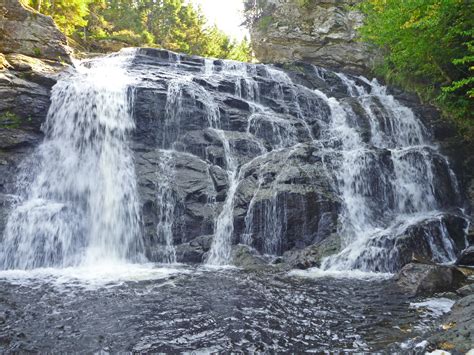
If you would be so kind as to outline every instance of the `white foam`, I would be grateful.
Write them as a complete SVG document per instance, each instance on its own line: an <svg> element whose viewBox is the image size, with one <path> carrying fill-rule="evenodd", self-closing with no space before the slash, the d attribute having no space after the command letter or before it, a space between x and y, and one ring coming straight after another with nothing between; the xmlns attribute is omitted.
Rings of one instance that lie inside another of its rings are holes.
<svg viewBox="0 0 474 355"><path fill-rule="evenodd" d="M424 309L429 313L427 314L434 317L438 317L450 311L455 302L455 301L445 298L429 298L424 301L425 302L410 303L410 308L420 309Z"/></svg>
<svg viewBox="0 0 474 355"><path fill-rule="evenodd" d="M368 272L357 270L324 270L317 268L311 268L306 270L291 270L288 274L292 276L311 278L330 278L351 279L374 280L382 280L391 278L394 275L389 273L384 273Z"/></svg>
<svg viewBox="0 0 474 355"><path fill-rule="evenodd" d="M165 279L173 275L180 273L188 273L190 269L187 269L178 264L169 265L145 264L122 264L111 262L106 262L95 265L91 265L71 268L44 268L29 270L10 270L0 271L0 280L4 280L14 284L49 283L58 286L80 286L90 288L119 285L125 282L134 282Z"/></svg>
<svg viewBox="0 0 474 355"><path fill-rule="evenodd" d="M438 350L435 350L431 352L426 352L425 355L451 355L451 353L447 351L443 350L442 350L436 349Z"/></svg>

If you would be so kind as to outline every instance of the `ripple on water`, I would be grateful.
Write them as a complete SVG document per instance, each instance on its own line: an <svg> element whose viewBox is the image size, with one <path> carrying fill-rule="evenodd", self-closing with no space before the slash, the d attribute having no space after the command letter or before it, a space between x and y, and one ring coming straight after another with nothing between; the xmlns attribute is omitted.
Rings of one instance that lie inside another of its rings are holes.
<svg viewBox="0 0 474 355"><path fill-rule="evenodd" d="M27 272L1 272L0 277L0 351L72 352L125 351L168 352L214 352L218 351L271 352L372 351L397 348L409 338L423 335L426 330L414 327L422 320L425 325L434 324L434 318L423 318L422 314L410 308L410 301L395 291L392 280L374 280L294 277L284 273L252 272L236 269L215 269L175 265L168 267L150 264L146 265L111 265L102 269L86 268L59 270L44 269Z"/></svg>

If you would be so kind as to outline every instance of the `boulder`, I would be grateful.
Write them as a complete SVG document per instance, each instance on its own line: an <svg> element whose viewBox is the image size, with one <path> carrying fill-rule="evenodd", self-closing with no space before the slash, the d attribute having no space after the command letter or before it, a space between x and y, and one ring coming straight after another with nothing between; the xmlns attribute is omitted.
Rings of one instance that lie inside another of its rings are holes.
<svg viewBox="0 0 474 355"><path fill-rule="evenodd" d="M411 296L415 296L422 295L427 296L439 292L453 291L458 288L465 278L462 272L461 272L454 267L432 264L425 264L411 263L404 266L396 276L395 279L398 286L408 294Z"/></svg>
<svg viewBox="0 0 474 355"><path fill-rule="evenodd" d="M466 266L474 266L474 246L471 246L466 249L462 251L456 262L457 265Z"/></svg>
<svg viewBox="0 0 474 355"><path fill-rule="evenodd" d="M291 250L284 253L282 260L290 269L307 269L313 267L320 267L323 258L339 252L341 248L341 243L339 235L333 233L331 236L315 244L299 250Z"/></svg>
<svg viewBox="0 0 474 355"><path fill-rule="evenodd" d="M260 270L268 268L268 265L265 259L254 249L246 245L239 244L232 247L231 256L232 264L238 267L248 270Z"/></svg>
<svg viewBox="0 0 474 355"><path fill-rule="evenodd" d="M180 244L176 247L176 256L177 262L184 263L201 263L205 261L206 254L210 249L212 242L213 238L212 234L208 236L202 236L194 238L191 242Z"/></svg>
<svg viewBox="0 0 474 355"><path fill-rule="evenodd" d="M466 285L460 288L456 291L457 294L463 297L473 294L474 294L474 284L468 284L470 285Z"/></svg>

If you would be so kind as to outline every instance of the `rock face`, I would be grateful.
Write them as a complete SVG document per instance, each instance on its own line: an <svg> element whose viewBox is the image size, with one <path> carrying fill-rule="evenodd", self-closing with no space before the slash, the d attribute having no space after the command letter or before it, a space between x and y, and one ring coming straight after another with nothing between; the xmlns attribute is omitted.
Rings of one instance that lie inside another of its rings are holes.
<svg viewBox="0 0 474 355"><path fill-rule="evenodd" d="M341 1L325 0L271 0L259 2L257 11L259 16L252 21L250 29L253 49L258 60L265 62L290 62L298 60L334 69L358 73L367 73L377 59L377 53L367 45L358 40L357 29L363 24L363 14L349 8L359 2L358 0L345 0Z"/></svg>
<svg viewBox="0 0 474 355"><path fill-rule="evenodd" d="M353 113L354 127L367 144L373 144L375 134L372 119L382 120L388 107L378 101L373 101L370 111L342 78L346 77L302 63L294 63L281 68L191 57L153 49L139 49L130 69L138 80L134 90L134 114L136 125L132 140L142 204L144 229L152 260L163 260L163 240L157 237L156 228L164 215L172 214L172 233L178 260L198 262L204 260L210 248L208 236L216 233L222 212L230 198L232 207L231 244L245 244L262 254L283 256L282 261L300 268L319 266L324 257L338 252L345 246L339 237L343 204L334 173L340 170L341 158L338 143L327 140L327 128L331 124L332 101L314 93L314 88L339 100L344 108ZM367 242L367 250L360 253L352 266L380 271L396 271L410 261L414 250L427 259L438 261L450 260L466 247L464 232L467 222L455 207L463 204L461 196L455 192L446 160L430 147L410 153L397 164L430 164L436 177L432 182L438 207L445 212L425 216L411 223L402 220L387 232ZM384 219L387 210L398 210L397 204L408 203L408 211L412 210L411 202L398 195L397 186L386 183L394 173L393 151L385 148L374 150L363 176L376 188L367 191L374 219ZM429 126L431 118L429 109L401 93L395 93ZM376 89L369 82L359 81L357 85L375 93ZM165 195L173 210L164 211L161 206L166 205L157 195ZM374 258L380 261L371 264Z"/></svg>
<svg viewBox="0 0 474 355"><path fill-rule="evenodd" d="M216 240L228 238L230 258L244 267L258 268L267 258L255 254L269 255L294 267L304 268L322 265L326 256L340 252L331 262L347 262L344 267L395 272L410 261L413 251L419 251L422 257L439 262L451 261L466 247L464 235L467 223L459 208L463 203L447 160L430 144L430 130L420 124L421 120L429 127L431 116L427 108L400 93L394 95L414 110L416 116L386 93L378 83L301 63L280 67L240 63L181 55L158 49L137 49L126 68L135 80L128 93L135 125L128 142L133 153L140 205L141 228L148 260L155 261L203 262L211 253ZM2 230L9 205L16 200L15 178L19 162L41 138L39 127L47 112L49 88L55 78L35 73L47 71L37 67L29 83L45 89L41 96L30 88L25 91L37 100L31 105L14 103L21 95L13 95L8 110L43 108L17 127L8 127L4 156L0 186L2 194L0 224ZM33 65L22 56L7 56L8 65L29 73ZM357 228L365 228L371 236L355 244ZM31 111L12 111L27 118Z"/></svg>
<svg viewBox="0 0 474 355"><path fill-rule="evenodd" d="M6 54L14 53L56 61L64 61L70 64L70 51L67 47L66 37L59 31L51 17L46 16L38 13L33 10L22 5L19 0L3 0L0 6L0 51Z"/></svg>

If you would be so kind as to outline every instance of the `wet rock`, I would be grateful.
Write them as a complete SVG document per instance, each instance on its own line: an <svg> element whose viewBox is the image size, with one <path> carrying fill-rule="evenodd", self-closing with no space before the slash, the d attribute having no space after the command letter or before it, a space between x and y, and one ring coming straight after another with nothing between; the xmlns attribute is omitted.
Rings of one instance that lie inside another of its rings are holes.
<svg viewBox="0 0 474 355"><path fill-rule="evenodd" d="M421 295L431 295L438 292L452 291L456 290L466 277L454 267L431 264L424 264L412 263L404 266L396 276L397 285L408 294L412 296Z"/></svg>
<svg viewBox="0 0 474 355"><path fill-rule="evenodd" d="M231 256L232 264L238 267L248 270L258 270L263 269L268 267L268 265L264 258L254 249L246 245L239 244L232 247Z"/></svg>
<svg viewBox="0 0 474 355"><path fill-rule="evenodd" d="M313 267L320 267L323 258L339 252L341 248L341 243L339 235L333 233L331 236L313 245L307 247L301 250L292 250L284 253L282 262L284 262L290 269L307 269Z"/></svg>
<svg viewBox="0 0 474 355"><path fill-rule="evenodd" d="M463 297L473 294L474 294L474 284L469 284L471 285L466 285L460 288L456 291L456 293Z"/></svg>
<svg viewBox="0 0 474 355"><path fill-rule="evenodd" d="M281 255L284 251L294 248L303 248L326 238L335 231L340 202L330 182L330 177L325 173L316 149L310 145L294 149L288 149L259 158L249 164L245 168L245 178L239 186L236 195L235 236L258 250L263 253Z"/></svg>
<svg viewBox="0 0 474 355"><path fill-rule="evenodd" d="M200 236L187 243L181 244L176 247L176 256L177 262L186 263L201 263L205 261L206 254L210 249L212 242L213 238L212 234L208 236Z"/></svg>
<svg viewBox="0 0 474 355"><path fill-rule="evenodd" d="M457 265L466 266L474 266L474 246L470 246L470 247L464 250L463 250L461 254L456 262Z"/></svg>
<svg viewBox="0 0 474 355"><path fill-rule="evenodd" d="M145 229L147 243L151 246L161 241L156 240L156 226L160 220L159 195L159 189L163 182L163 177L170 173L168 184L175 205L173 213L173 235L175 244L186 243L199 236L208 234L213 232L216 203L208 203L215 200L218 193L214 187L214 182L209 172L209 165L195 156L186 153L174 152L168 164L163 163L164 151L159 149L136 153L136 164L137 176L142 205L143 222Z"/></svg>
<svg viewBox="0 0 474 355"><path fill-rule="evenodd" d="M454 350L460 353L466 353L471 350L474 343L474 294L470 294L456 302L447 318L443 321L446 326L444 326L432 336L428 340L434 347L452 351ZM450 345L450 349L445 349L446 345Z"/></svg>
<svg viewBox="0 0 474 355"><path fill-rule="evenodd" d="M461 216L449 214L441 214L434 218L421 219L416 223L405 227L400 223L400 234L389 236L384 234L377 237L368 242L364 252L362 252L356 264L363 265L366 260L374 257L374 253L381 262L376 271L389 272L396 272L413 260L414 256L419 259L441 263L448 262L461 252L465 245L464 231L468 222ZM451 243L452 252L446 251L444 247L445 243Z"/></svg>

